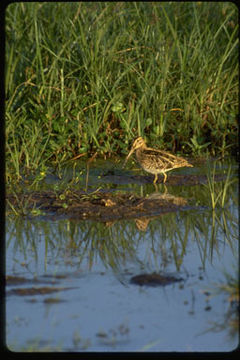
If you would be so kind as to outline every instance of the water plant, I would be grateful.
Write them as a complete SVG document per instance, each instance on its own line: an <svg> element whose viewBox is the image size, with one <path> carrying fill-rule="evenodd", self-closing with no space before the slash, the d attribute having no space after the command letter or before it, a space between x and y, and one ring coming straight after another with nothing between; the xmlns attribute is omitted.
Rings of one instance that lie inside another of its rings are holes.
<svg viewBox="0 0 240 360"><path fill-rule="evenodd" d="M210 200L211 206L213 210L218 206L219 206L224 209L225 204L226 196L229 186L233 183L237 181L236 177L232 178L233 172L232 174L232 169L231 165L229 165L227 170L227 174L225 178L222 182L216 182L216 170L217 162L215 161L214 160L212 168L208 159L207 164L207 184L205 185L208 189L209 190Z"/></svg>

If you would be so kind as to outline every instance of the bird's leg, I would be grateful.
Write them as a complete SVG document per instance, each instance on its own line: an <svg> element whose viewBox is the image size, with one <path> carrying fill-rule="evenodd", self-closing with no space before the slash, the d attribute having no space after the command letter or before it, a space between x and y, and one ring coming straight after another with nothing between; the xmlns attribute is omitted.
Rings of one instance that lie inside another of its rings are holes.
<svg viewBox="0 0 240 360"><path fill-rule="evenodd" d="M158 174L155 174L154 180L153 183L155 185L158 179Z"/></svg>
<svg viewBox="0 0 240 360"><path fill-rule="evenodd" d="M168 193L167 188L168 187L164 184L166 183L163 184L164 188L164 195L166 195Z"/></svg>
<svg viewBox="0 0 240 360"><path fill-rule="evenodd" d="M167 174L165 172L163 173L164 177L163 183L165 183L167 179Z"/></svg>
<svg viewBox="0 0 240 360"><path fill-rule="evenodd" d="M159 184L154 183L155 191L157 194L159 192L158 185Z"/></svg>

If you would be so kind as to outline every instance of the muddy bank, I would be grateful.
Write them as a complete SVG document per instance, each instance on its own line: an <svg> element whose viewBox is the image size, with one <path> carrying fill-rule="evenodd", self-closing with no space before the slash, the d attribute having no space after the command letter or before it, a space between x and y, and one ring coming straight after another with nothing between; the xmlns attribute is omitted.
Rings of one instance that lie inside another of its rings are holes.
<svg viewBox="0 0 240 360"><path fill-rule="evenodd" d="M130 218L139 219L141 229L146 227L143 223L146 218L160 215L164 213L196 208L188 205L187 199L169 194L167 190L167 185L178 185L193 186L206 183L208 178L203 175L171 175L168 178L165 188L164 193L158 191L159 187L155 186L155 192L147 197L140 197L132 193L121 193L102 189L93 191L86 192L82 190L67 190L60 192L51 190L20 193L7 195L7 202L9 211L15 208L17 213L28 215L40 215L50 217L56 219L62 218L79 219L91 219L99 221L109 222L121 219L128 219ZM131 176L124 175L120 176L111 171L107 171L100 179L113 184L121 184L128 183L143 184L152 183L153 177L148 175L144 176L139 175ZM215 181L222 181L225 175L215 175ZM158 183L162 183L163 177L159 176Z"/></svg>
<svg viewBox="0 0 240 360"><path fill-rule="evenodd" d="M75 219L92 219L100 221L111 221L120 219L139 218L150 216L155 216L164 213L176 211L180 209L188 209L187 200L183 198L174 196L169 194L154 193L147 197L140 197L133 194L116 194L100 191L88 194L81 191L67 191L63 193L50 191L41 191L24 194L12 195L7 195L8 203L13 207L21 211L20 204L25 207L25 211L31 215L31 211L41 210L39 214L56 218L65 217Z"/></svg>

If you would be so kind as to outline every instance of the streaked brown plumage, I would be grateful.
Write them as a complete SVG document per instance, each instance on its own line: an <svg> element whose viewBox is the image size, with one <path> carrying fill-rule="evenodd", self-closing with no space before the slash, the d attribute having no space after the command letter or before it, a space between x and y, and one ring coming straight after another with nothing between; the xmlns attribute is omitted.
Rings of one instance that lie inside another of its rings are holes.
<svg viewBox="0 0 240 360"><path fill-rule="evenodd" d="M167 172L176 168L185 167L194 167L188 161L183 158L172 155L172 154L162 150L157 150L152 148L148 148L143 138L139 136L134 142L130 151L125 160L123 165L124 167L127 161L135 150L136 152L136 156L137 160L140 165L145 171L155 175L153 183L155 184L158 178L158 174L162 173L164 176L164 184L167 179Z"/></svg>

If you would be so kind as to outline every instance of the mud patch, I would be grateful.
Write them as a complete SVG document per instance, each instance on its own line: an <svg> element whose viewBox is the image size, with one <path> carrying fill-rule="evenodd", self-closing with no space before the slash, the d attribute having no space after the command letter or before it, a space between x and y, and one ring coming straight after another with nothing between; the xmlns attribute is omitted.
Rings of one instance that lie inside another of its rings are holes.
<svg viewBox="0 0 240 360"><path fill-rule="evenodd" d="M135 276L131 278L130 283L142 286L144 285L147 286L164 286L178 282L183 281L183 279L181 278L177 278L173 276L166 275L162 275L155 273L151 273L153 274L142 274Z"/></svg>
<svg viewBox="0 0 240 360"><path fill-rule="evenodd" d="M168 194L154 193L147 197L141 197L131 194L109 193L111 192L97 191L89 194L82 191L69 191L61 192L63 193L50 191L34 192L26 194L8 195L7 199L10 204L9 208L15 208L21 210L20 205L25 207L30 216L32 211L40 211L39 215L46 215L55 219L61 218L82 219L92 219L106 222L120 219L139 218L150 216L155 216L160 214L193 208L188 206L186 199Z"/></svg>
<svg viewBox="0 0 240 360"><path fill-rule="evenodd" d="M55 284L58 280L66 277L65 275L46 276L45 274L43 277L43 281L42 279L32 278L34 279L29 279L25 277L9 275L7 275L5 279L6 281L6 285L9 286L19 285L26 284L30 285L33 284ZM46 278L49 278L49 280L47 279L46 281Z"/></svg>
<svg viewBox="0 0 240 360"><path fill-rule="evenodd" d="M7 295L30 296L37 295L44 295L56 292L68 290L73 289L75 289L71 287L69 288L61 287L34 287L30 288L20 288L12 289L7 292Z"/></svg>

